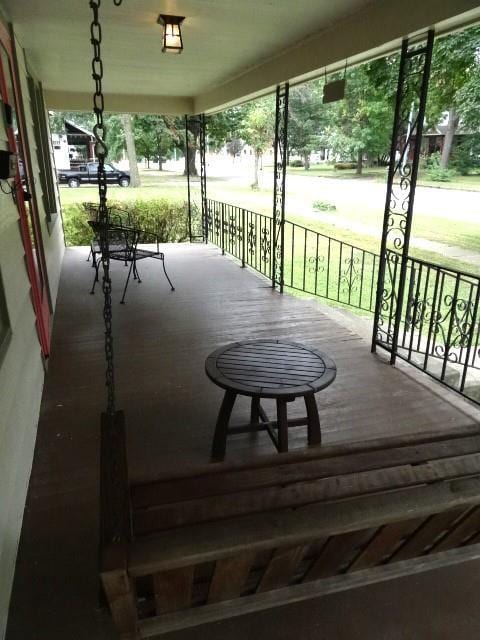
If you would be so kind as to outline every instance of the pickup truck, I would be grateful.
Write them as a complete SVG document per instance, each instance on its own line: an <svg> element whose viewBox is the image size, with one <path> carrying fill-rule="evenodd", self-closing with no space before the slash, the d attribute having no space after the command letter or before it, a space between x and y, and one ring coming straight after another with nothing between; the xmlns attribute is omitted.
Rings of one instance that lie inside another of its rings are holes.
<svg viewBox="0 0 480 640"><path fill-rule="evenodd" d="M58 180L60 184L67 184L71 188L77 188L84 184L96 184L97 180L98 162L91 162L71 170L57 170ZM116 168L111 164L106 163L105 168L106 176L108 184L117 184L123 187L128 187L130 183L130 176L129 172L122 171Z"/></svg>

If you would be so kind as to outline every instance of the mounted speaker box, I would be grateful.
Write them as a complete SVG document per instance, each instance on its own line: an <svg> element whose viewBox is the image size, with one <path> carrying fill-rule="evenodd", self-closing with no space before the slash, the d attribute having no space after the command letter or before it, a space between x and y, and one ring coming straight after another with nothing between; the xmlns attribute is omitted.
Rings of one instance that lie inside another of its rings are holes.
<svg viewBox="0 0 480 640"><path fill-rule="evenodd" d="M0 179L3 180L9 179L15 177L17 172L17 158L16 154L10 152L5 150L0 150Z"/></svg>

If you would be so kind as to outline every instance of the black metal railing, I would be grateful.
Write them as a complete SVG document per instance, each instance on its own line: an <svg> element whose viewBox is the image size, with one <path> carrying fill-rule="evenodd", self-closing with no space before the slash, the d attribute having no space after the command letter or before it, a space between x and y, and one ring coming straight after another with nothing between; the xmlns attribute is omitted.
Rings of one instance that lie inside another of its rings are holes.
<svg viewBox="0 0 480 640"><path fill-rule="evenodd" d="M400 271L401 254L387 249L386 279L378 330L384 348L473 401L480 403L480 277L415 258L407 257L406 279L402 303L401 325L396 346L393 341L395 313L399 301L395 298ZM283 270L285 287L320 297L373 314L375 310L376 291L380 259L379 255L333 238L287 220L284 225ZM208 240L239 260L243 266L249 266L272 280L274 241L272 236L273 218L234 205L207 199L207 218Z"/></svg>
<svg viewBox="0 0 480 640"><path fill-rule="evenodd" d="M387 341L387 349L394 350L396 355L458 392L476 402L480 401L480 321L479 312L480 290L480 278L476 275L448 268L416 258L408 257L407 264L405 292L402 304L401 326L396 347ZM388 262L394 265L390 275L394 280L400 276L399 269L394 268L401 256L390 251ZM383 327L384 335L389 335L387 318L387 326Z"/></svg>
<svg viewBox="0 0 480 640"><path fill-rule="evenodd" d="M248 265L268 278L272 275L272 218L237 206L207 199L207 218L208 240L221 248L223 253L229 253L241 261L243 266Z"/></svg>
<svg viewBox="0 0 480 640"><path fill-rule="evenodd" d="M284 226L284 286L373 313L375 305L375 293L379 256L373 253L327 236L287 220ZM224 253L228 253L239 259L243 266L247 265L272 279L273 257L272 218L244 208L208 199L207 207L208 240L221 248Z"/></svg>
<svg viewBox="0 0 480 640"><path fill-rule="evenodd" d="M371 252L325 235L290 221L285 221L284 242L284 282L286 287L321 297L368 312L373 312L375 308L375 290L377 279L379 256Z"/></svg>

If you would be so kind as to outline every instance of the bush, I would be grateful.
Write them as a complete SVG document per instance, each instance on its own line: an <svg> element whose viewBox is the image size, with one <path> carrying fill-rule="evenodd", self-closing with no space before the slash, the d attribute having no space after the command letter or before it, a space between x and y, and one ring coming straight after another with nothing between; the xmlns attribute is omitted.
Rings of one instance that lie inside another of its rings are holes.
<svg viewBox="0 0 480 640"><path fill-rule="evenodd" d="M319 211L335 211L337 207L333 204L329 202L321 200L317 200L312 203L313 208Z"/></svg>
<svg viewBox="0 0 480 640"><path fill-rule="evenodd" d="M356 169L357 167L357 163L355 162L339 162L334 164L334 168L335 170L339 170Z"/></svg>
<svg viewBox="0 0 480 640"><path fill-rule="evenodd" d="M304 165L303 161L299 159L295 159L295 160L290 161L289 166L292 167L299 168L304 167Z"/></svg>
<svg viewBox="0 0 480 640"><path fill-rule="evenodd" d="M477 135L468 136L468 137L457 145L452 154L451 161L452 165L460 175L465 176L480 167L480 136Z"/></svg>
<svg viewBox="0 0 480 640"><path fill-rule="evenodd" d="M182 242L188 238L188 216L186 203L163 199L150 199L125 202L108 201L112 211L112 221L126 223L146 231L150 231L157 234L160 242ZM63 209L63 215L66 245L69 246L88 245L93 237L92 231L88 223L90 217L81 204L66 205Z"/></svg>
<svg viewBox="0 0 480 640"><path fill-rule="evenodd" d="M427 160L426 165L426 177L431 180L435 182L450 182L455 175L455 171L451 169L445 169L440 166L440 153L436 152L431 155Z"/></svg>

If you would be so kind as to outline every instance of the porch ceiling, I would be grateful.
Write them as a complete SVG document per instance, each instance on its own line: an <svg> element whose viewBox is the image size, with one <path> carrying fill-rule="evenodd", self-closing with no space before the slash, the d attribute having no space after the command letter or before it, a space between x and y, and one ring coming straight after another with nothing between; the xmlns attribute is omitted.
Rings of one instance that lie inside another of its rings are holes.
<svg viewBox="0 0 480 640"><path fill-rule="evenodd" d="M295 0L200 0L127 0L117 9L110 0L102 2L101 13L105 27L103 54L105 58L107 103L109 109L117 111L178 113L212 111L270 90L279 82L310 77L327 65L331 70L348 58L351 63L399 46L400 37L434 26L441 32L480 18L480 9L476 0L405 0L401 3L393 3L388 0ZM0 0L37 74L43 82L49 106L68 109L90 109L92 83L89 65L91 50L89 39L90 12L87 0L67 3L60 0ZM183 28L185 50L181 56L161 55L161 27L155 23L159 12L186 16Z"/></svg>

